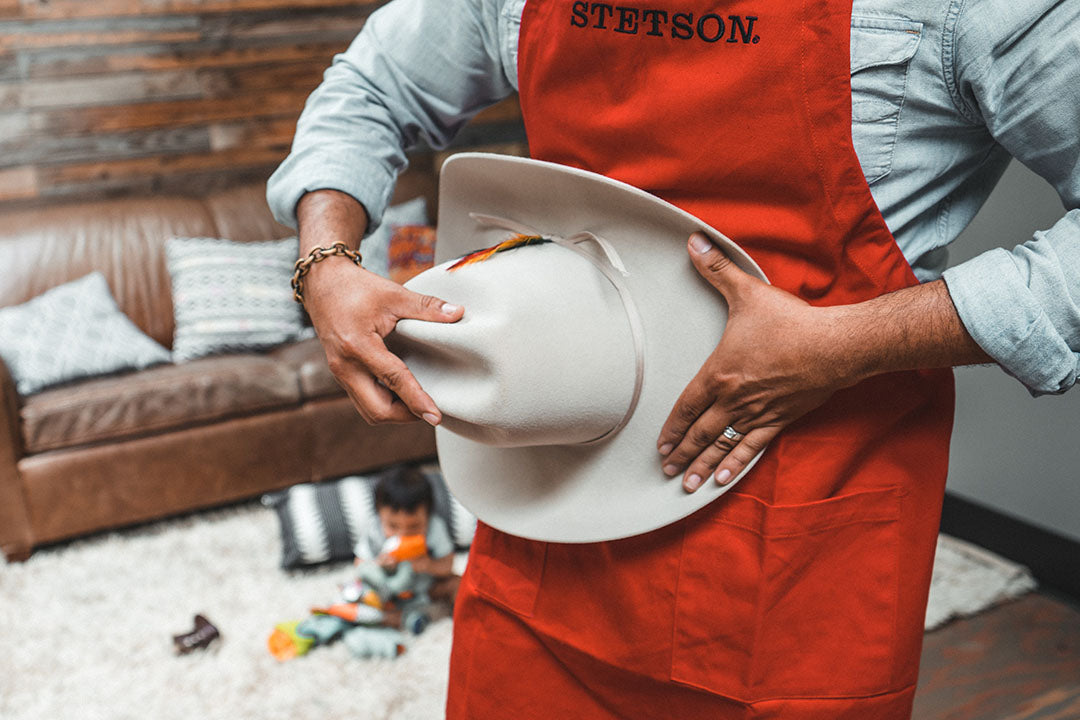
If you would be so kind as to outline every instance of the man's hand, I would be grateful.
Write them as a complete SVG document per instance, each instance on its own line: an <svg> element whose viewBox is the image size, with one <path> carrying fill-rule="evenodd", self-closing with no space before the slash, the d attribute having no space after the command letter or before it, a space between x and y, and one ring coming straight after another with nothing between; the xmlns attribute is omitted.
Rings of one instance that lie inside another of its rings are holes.
<svg viewBox="0 0 1080 720"><path fill-rule="evenodd" d="M679 398L662 429L658 441L664 472L671 477L683 472L683 487L691 493L712 475L719 484L729 483L784 427L825 402L837 390L882 372L983 362L990 360L964 330L943 282L911 287L854 305L814 307L795 296L744 273L703 235L695 233L688 244L694 266L726 299L730 313L720 343ZM743 436L732 440L722 434L728 425Z"/></svg>
<svg viewBox="0 0 1080 720"><path fill-rule="evenodd" d="M304 281L305 306L324 348L331 371L347 393L363 418L370 423L412 421L419 417L435 426L441 421L441 413L401 359L387 350L384 340L400 319L411 318L435 322L455 322L463 316L464 309L434 297L414 293L393 282L354 265L339 257L330 257L312 266ZM367 216L363 207L351 196L332 190L320 190L304 195L297 207L301 255L305 256L314 246L328 247L339 240L355 250L367 227Z"/></svg>
<svg viewBox="0 0 1080 720"><path fill-rule="evenodd" d="M836 389L849 382L832 361L823 360L821 311L795 296L746 274L704 236L695 233L690 242L690 254L696 268L726 299L730 313L721 341L676 403L661 432L658 444L665 473L672 476L685 470L683 483L686 490L692 492L716 471L715 479L724 485L731 480L788 424L823 403ZM736 440L727 439L722 433L728 425L744 435Z"/></svg>

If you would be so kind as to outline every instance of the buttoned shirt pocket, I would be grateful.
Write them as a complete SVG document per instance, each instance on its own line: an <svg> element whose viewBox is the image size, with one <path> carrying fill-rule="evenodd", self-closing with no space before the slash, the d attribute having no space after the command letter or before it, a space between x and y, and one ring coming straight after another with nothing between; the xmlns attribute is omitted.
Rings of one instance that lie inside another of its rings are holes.
<svg viewBox="0 0 1080 720"><path fill-rule="evenodd" d="M850 62L852 102L852 135L855 148L868 184L887 176L890 171L900 115L904 103L909 65L919 45L922 34L922 23L901 19L853 16L851 30Z"/></svg>
<svg viewBox="0 0 1080 720"><path fill-rule="evenodd" d="M687 525L678 580L671 679L747 703L777 698L866 696L889 690L897 641L895 627L898 603L901 491L895 487L854 493L807 504L773 505L733 491L717 502L720 506L716 514Z"/></svg>

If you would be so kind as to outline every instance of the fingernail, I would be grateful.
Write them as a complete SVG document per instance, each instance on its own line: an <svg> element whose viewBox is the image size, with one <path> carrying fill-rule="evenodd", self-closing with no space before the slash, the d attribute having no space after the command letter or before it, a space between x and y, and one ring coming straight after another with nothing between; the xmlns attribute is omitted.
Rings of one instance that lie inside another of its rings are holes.
<svg viewBox="0 0 1080 720"><path fill-rule="evenodd" d="M441 307L442 312L447 315L452 315L456 313L460 308L460 306L449 303L444 303Z"/></svg>
<svg viewBox="0 0 1080 720"><path fill-rule="evenodd" d="M674 476L679 472L679 468L676 465L670 464L662 467L664 473L669 476Z"/></svg>
<svg viewBox="0 0 1080 720"><path fill-rule="evenodd" d="M689 492L693 492L701 486L702 482L702 478L696 474L692 474L686 478L684 482L684 488Z"/></svg>
<svg viewBox="0 0 1080 720"><path fill-rule="evenodd" d="M705 253L714 248L712 243L701 233L695 233L690 236L690 244L695 251L701 254Z"/></svg>
<svg viewBox="0 0 1080 720"><path fill-rule="evenodd" d="M724 469L716 474L715 478L717 483L721 485L726 485L730 481L731 475L731 471L728 469Z"/></svg>
<svg viewBox="0 0 1080 720"><path fill-rule="evenodd" d="M439 417L432 413L428 412L422 414L422 418L428 423L433 426L437 426L440 421Z"/></svg>
<svg viewBox="0 0 1080 720"><path fill-rule="evenodd" d="M663 455L668 455L672 451L674 447L672 443L666 443L659 447L659 453Z"/></svg>

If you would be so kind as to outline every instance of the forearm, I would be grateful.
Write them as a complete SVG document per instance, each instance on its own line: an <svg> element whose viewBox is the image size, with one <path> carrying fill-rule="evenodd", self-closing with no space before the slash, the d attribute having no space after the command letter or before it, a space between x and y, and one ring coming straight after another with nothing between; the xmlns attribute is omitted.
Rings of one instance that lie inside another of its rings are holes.
<svg viewBox="0 0 1080 720"><path fill-rule="evenodd" d="M364 236L368 222L368 217L364 206L352 196L336 190L324 189L308 193L302 196L297 206L297 216L301 257L305 256L314 248L319 246L328 247L336 242L343 242L351 249L356 250Z"/></svg>
<svg viewBox="0 0 1080 720"><path fill-rule="evenodd" d="M889 293L865 302L822 309L827 319L825 329L835 371L842 384L847 385L877 374L896 371L947 367L992 362L992 358L972 339L961 321L944 282L940 280Z"/></svg>

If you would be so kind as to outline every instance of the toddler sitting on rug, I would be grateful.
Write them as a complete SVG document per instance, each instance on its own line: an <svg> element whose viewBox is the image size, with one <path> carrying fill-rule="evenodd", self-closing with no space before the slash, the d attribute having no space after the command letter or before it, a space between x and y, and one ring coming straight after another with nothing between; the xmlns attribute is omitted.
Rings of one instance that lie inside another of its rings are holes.
<svg viewBox="0 0 1080 720"><path fill-rule="evenodd" d="M270 650L280 661L304 654L312 647L329 643L340 637L354 655L361 657L394 657L404 651L408 636L420 633L430 621L433 601L446 599L452 603L458 579L453 573L453 544L446 523L433 512L434 500L430 483L418 469L404 466L382 476L376 484L374 498L379 522L370 527L354 548L354 577L342 587L340 601L324 608L313 608L311 616L303 620L278 624L269 640Z"/></svg>

